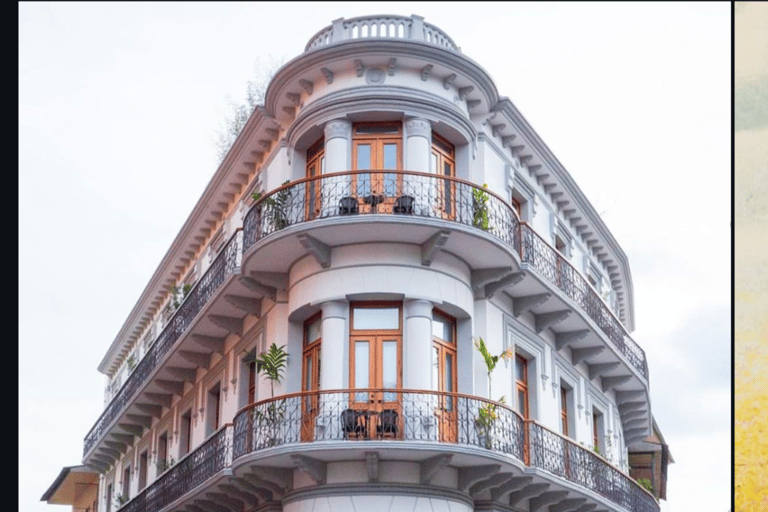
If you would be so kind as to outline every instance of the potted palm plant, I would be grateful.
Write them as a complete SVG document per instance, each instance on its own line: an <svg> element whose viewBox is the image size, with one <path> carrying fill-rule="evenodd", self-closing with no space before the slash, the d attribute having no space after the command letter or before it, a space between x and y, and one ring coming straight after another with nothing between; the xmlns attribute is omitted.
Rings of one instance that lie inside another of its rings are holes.
<svg viewBox="0 0 768 512"><path fill-rule="evenodd" d="M497 404L486 403L478 409L478 414L475 420L475 427L480 443L487 448L491 448L493 443L492 433L494 422L498 419ZM491 397L491 375L500 360L507 360L514 356L512 349L508 349L500 354L495 356L491 354L482 338L479 337L475 339L475 347L481 355L486 366L488 381L488 396ZM505 398L503 395L497 402L505 403Z"/></svg>
<svg viewBox="0 0 768 512"><path fill-rule="evenodd" d="M263 352L258 355L253 354L245 359L246 363L255 361L257 373L264 375L270 382L271 397L274 398L274 382L280 383L284 375L284 371L287 364L288 355L283 344L280 348L273 342L268 351ZM285 400L278 402L271 400L264 410L257 408L252 409L256 425L263 426L267 446L275 446L279 441L278 435L285 412Z"/></svg>

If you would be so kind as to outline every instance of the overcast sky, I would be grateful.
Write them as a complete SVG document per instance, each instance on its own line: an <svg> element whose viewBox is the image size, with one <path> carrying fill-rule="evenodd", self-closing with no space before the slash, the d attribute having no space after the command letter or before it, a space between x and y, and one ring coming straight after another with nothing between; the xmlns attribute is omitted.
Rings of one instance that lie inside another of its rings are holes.
<svg viewBox="0 0 768 512"><path fill-rule="evenodd" d="M19 461L19 511L34 512L57 510L39 500L63 467L81 463L84 437L103 409L104 378L96 369L155 269L218 166L216 138L233 101L241 103L257 62L288 60L302 52L308 39L336 18L373 14L417 14L445 31L467 55L492 75L501 96L508 96L572 175L629 257L635 293L636 329L632 337L644 348L649 361L652 408L676 462L669 469L668 501L662 501L662 512L725 512L730 508L731 484L730 275L731 259L730 3L445 3L202 3L21 3L19 7Z"/></svg>

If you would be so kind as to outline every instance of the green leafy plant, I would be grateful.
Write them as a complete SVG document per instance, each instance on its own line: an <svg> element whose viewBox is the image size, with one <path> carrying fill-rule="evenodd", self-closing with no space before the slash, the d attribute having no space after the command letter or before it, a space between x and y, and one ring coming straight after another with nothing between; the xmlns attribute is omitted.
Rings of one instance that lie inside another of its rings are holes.
<svg viewBox="0 0 768 512"><path fill-rule="evenodd" d="M131 354L127 360L126 362L131 372L135 369L136 365L137 365L136 356L135 354Z"/></svg>
<svg viewBox="0 0 768 512"><path fill-rule="evenodd" d="M654 490L652 484L650 480L646 478L637 478L636 481L639 485L652 494Z"/></svg>
<svg viewBox="0 0 768 512"><path fill-rule="evenodd" d="M171 456L169 459L165 460L159 460L157 463L157 468L159 473L161 473L169 469L174 466L176 461Z"/></svg>
<svg viewBox="0 0 768 512"><path fill-rule="evenodd" d="M488 395L490 398L491 392L491 375L500 360L507 360L513 357L514 353L512 349L508 349L500 354L495 356L490 353L484 341L481 337L477 337L474 341L475 347L482 356L486 366L488 379Z"/></svg>
<svg viewBox="0 0 768 512"><path fill-rule="evenodd" d="M282 229L289 224L287 209L291 194L291 188L284 188L276 193L266 197L263 201L261 206L268 221L272 223L276 230ZM262 192L255 192L250 195L256 202L262 199ZM288 180L281 184L284 186L291 182Z"/></svg>
<svg viewBox="0 0 768 512"><path fill-rule="evenodd" d="M474 227L488 231L490 228L488 205L489 196L485 191L487 184L483 184L483 189L475 188L473 190L473 225Z"/></svg>
<svg viewBox="0 0 768 512"><path fill-rule="evenodd" d="M595 445L593 448L593 451L597 454L602 456L603 455L600 450L599 446Z"/></svg>
<svg viewBox="0 0 768 512"><path fill-rule="evenodd" d="M176 286L171 287L170 291L171 297L171 301L168 308L172 311L176 310L188 295L191 290L193 285L189 283L185 283L182 287Z"/></svg>
<svg viewBox="0 0 768 512"><path fill-rule="evenodd" d="M274 382L280 383L283 377L289 354L285 350L285 346L278 347L274 342L268 350L257 355L253 354L245 358L244 362L249 363L255 360L257 373L264 375L270 382L271 397L274 398ZM264 426L267 439L267 446L273 446L278 443L280 426L285 413L285 400L277 401L272 400L267 405L264 411L258 408L252 408L254 417L260 425Z"/></svg>
<svg viewBox="0 0 768 512"><path fill-rule="evenodd" d="M479 435L485 443L486 447L490 448L492 445L492 440L491 435L493 424L498 417L497 404L485 403L478 410L478 414L475 420L476 427ZM509 359L515 355L512 349L508 349L498 355L492 355L481 337L477 337L474 341L475 347L482 356L486 366L488 381L488 396L491 397L491 374L496 367L499 361ZM497 402L506 403L503 395Z"/></svg>
<svg viewBox="0 0 768 512"><path fill-rule="evenodd" d="M118 493L115 497L115 501L116 505L118 508L129 501L128 497Z"/></svg>
<svg viewBox="0 0 768 512"><path fill-rule="evenodd" d="M256 361L256 369L257 373L262 374L270 380L271 392L271 396L274 397L274 382L280 383L283 377L288 358L288 354L285 350L285 345L279 347L273 342L268 350L257 355L252 354L244 359L244 362L249 363L252 361Z"/></svg>

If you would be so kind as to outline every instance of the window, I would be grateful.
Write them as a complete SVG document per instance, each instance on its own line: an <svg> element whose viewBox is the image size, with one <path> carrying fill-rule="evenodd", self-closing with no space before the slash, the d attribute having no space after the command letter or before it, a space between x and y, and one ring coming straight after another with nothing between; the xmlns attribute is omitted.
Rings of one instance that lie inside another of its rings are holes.
<svg viewBox="0 0 768 512"><path fill-rule="evenodd" d="M168 433L167 431L158 436L156 454L156 461L158 473L162 473L169 467L168 454Z"/></svg>
<svg viewBox="0 0 768 512"><path fill-rule="evenodd" d="M604 430L603 414L598 410L593 408L592 417L592 432L593 448L606 458L606 454L605 447L601 440L603 437L602 433Z"/></svg>
<svg viewBox="0 0 768 512"><path fill-rule="evenodd" d="M512 202L512 206L516 213L517 213L518 219L522 219L522 204L520 200L513 196L511 202Z"/></svg>
<svg viewBox="0 0 768 512"><path fill-rule="evenodd" d="M432 172L438 176L446 176L451 177L455 176L455 164L454 147L445 139L433 132L432 135L432 150L431 148ZM441 212L445 218L452 218L454 212L455 182L447 179L440 181L438 189L438 195Z"/></svg>
<svg viewBox="0 0 768 512"><path fill-rule="evenodd" d="M130 476L131 478L130 464L124 468L123 473L122 486L122 490L121 495L123 500L129 499L130 493Z"/></svg>
<svg viewBox="0 0 768 512"><path fill-rule="evenodd" d="M528 372L528 360L516 353L515 358L515 380L517 399L518 412L526 419L530 419L529 410Z"/></svg>
<svg viewBox="0 0 768 512"><path fill-rule="evenodd" d="M304 325L302 380L302 391L306 392L303 398L302 411L302 438L305 442L314 440L314 426L319 404L319 395L313 392L319 390L320 374L322 312L318 313L306 321Z"/></svg>
<svg viewBox="0 0 768 512"><path fill-rule="evenodd" d="M255 359L250 359L247 364L248 385L247 394L247 404L255 403L256 397L257 369L257 364Z"/></svg>
<svg viewBox="0 0 768 512"><path fill-rule="evenodd" d="M206 416L207 424L207 430L206 435L209 435L217 430L220 425L220 417L221 399L220 383L217 383L208 391Z"/></svg>
<svg viewBox="0 0 768 512"><path fill-rule="evenodd" d="M397 389L401 387L402 378L401 361L401 307L399 303L359 303L352 305L350 323L350 387L354 389L370 388ZM355 394L355 403L371 400L376 403L396 401L396 393L370 393L362 392Z"/></svg>
<svg viewBox="0 0 768 512"><path fill-rule="evenodd" d="M353 170L398 170L402 168L401 144L402 140L401 123L374 123L358 124L354 126L352 156ZM379 204L384 204L381 208L391 210L397 193L402 187L402 181L400 175L393 173L359 173L352 178L352 189L363 202L360 207L363 212L380 210Z"/></svg>
<svg viewBox="0 0 768 512"><path fill-rule="evenodd" d="M457 369L455 320L451 317L438 310L433 310L432 319L432 339L433 343L432 366L432 388L436 391L446 393L452 393L456 391ZM437 406L435 412L438 422L439 440L443 442L455 442L457 438L457 419L455 397L441 394L437 398Z"/></svg>
<svg viewBox="0 0 768 512"><path fill-rule="evenodd" d="M179 454L180 458L188 454L191 449L191 410L189 410L180 416L179 435Z"/></svg>
<svg viewBox="0 0 768 512"><path fill-rule="evenodd" d="M105 498L106 504L106 512L111 512L113 495L113 486L111 482L107 485Z"/></svg>
<svg viewBox="0 0 768 512"><path fill-rule="evenodd" d="M139 492L145 488L147 484L148 458L148 452L145 450L140 454L139 459L139 469L138 467L139 475L138 474L139 479L138 484Z"/></svg>
<svg viewBox="0 0 768 512"><path fill-rule="evenodd" d="M321 190L319 178L325 171L324 139L320 138L317 142L312 145L307 151L306 177L308 177L306 195L307 193L307 218L312 219L319 215L321 211Z"/></svg>
<svg viewBox="0 0 768 512"><path fill-rule="evenodd" d="M565 387L561 384L560 389L560 401L561 429L561 433L566 436L569 436L569 430L568 425L569 421L568 414L568 402L567 391Z"/></svg>
<svg viewBox="0 0 768 512"><path fill-rule="evenodd" d="M560 405L561 428L561 432L564 436L573 438L575 434L575 419L572 412L575 410L574 401L574 388L568 382L561 380L559 385L560 393L559 399Z"/></svg>

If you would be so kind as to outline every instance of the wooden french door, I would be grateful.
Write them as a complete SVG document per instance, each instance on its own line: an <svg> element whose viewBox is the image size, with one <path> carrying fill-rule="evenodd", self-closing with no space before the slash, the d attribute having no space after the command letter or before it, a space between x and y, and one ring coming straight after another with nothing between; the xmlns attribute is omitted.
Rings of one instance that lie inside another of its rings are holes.
<svg viewBox="0 0 768 512"><path fill-rule="evenodd" d="M449 142L433 132L432 137L432 148L431 152L432 166L432 172L437 176L455 177L455 165L454 148ZM456 205L456 183L449 179L442 179L438 181L437 191L436 189L439 210L439 214L444 218L449 219L453 219L455 215Z"/></svg>
<svg viewBox="0 0 768 512"><path fill-rule="evenodd" d="M353 170L398 170L402 168L401 142L402 138L400 123L355 124L353 139ZM363 173L355 175L352 181L353 194L357 197L360 203L360 211L364 213L372 212L391 213L393 205L399 192L402 188L402 177L395 173L378 172L369 174Z"/></svg>
<svg viewBox="0 0 768 512"><path fill-rule="evenodd" d="M452 318L435 311L433 315L432 380L434 389L439 392L435 414L437 420L439 442L457 442L458 436L457 432L458 428L457 405L455 397L444 394L456 392L457 371L456 366L455 323Z"/></svg>
<svg viewBox="0 0 768 512"><path fill-rule="evenodd" d="M314 441L315 421L319 408L319 395L316 391L320 390L320 368L321 346L320 328L321 316L317 315L305 323L305 328L302 373L302 391L306 392L302 398L302 422L301 433L302 441Z"/></svg>
<svg viewBox="0 0 768 512"><path fill-rule="evenodd" d="M400 361L401 335L360 335L351 337L351 359L353 367L350 375L351 389L371 388L383 391L353 392L350 398L350 407L360 413L364 437L397 437L400 430L398 426L401 413L401 403L400 394L396 391L402 387ZM395 411L396 415L388 413L384 411Z"/></svg>
<svg viewBox="0 0 768 512"><path fill-rule="evenodd" d="M322 138L307 150L307 159L306 174L307 178L318 178L323 174L325 162L324 151L324 140ZM318 179L309 179L306 185L306 208L305 215L308 220L314 219L320 215L322 206L321 188L321 181Z"/></svg>

